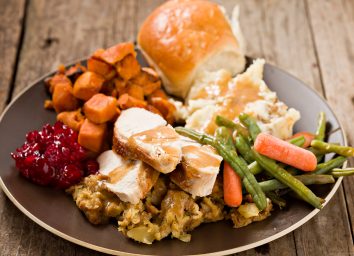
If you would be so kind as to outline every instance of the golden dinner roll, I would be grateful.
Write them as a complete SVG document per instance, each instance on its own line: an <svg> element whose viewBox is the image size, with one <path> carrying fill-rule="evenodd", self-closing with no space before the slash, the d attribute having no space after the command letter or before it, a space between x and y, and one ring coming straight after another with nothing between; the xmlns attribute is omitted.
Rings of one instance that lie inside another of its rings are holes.
<svg viewBox="0 0 354 256"><path fill-rule="evenodd" d="M225 69L234 74L241 72L244 68L245 64L245 59L241 45L241 38L236 36L222 8L218 5L209 1L197 0L173 0L167 2L154 10L141 26L138 36L138 44L149 64L156 69L159 74L168 93L183 98L186 96L195 77L199 71L213 71L221 69ZM234 29L234 31L239 31L239 29Z"/></svg>

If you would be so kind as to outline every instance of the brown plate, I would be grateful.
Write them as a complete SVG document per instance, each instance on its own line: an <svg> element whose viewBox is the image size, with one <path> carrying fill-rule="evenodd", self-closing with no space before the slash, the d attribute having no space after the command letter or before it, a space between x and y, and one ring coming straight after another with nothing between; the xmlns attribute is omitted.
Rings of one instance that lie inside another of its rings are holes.
<svg viewBox="0 0 354 256"><path fill-rule="evenodd" d="M56 235L85 247L110 254L171 255L182 255L201 254L208 255L237 253L261 245L281 237L297 228L312 218L318 211L307 204L293 199L286 210L277 210L266 220L238 229L234 229L229 221L224 221L201 225L192 232L192 239L190 243L185 243L175 239L168 239L149 245L140 244L125 238L113 225L94 226L89 223L70 197L63 192L35 185L21 177L15 167L9 152L14 150L24 142L26 133L31 130L38 129L46 123L54 123L56 114L43 108L43 101L49 97L44 86L44 78L53 74L49 74L36 81L15 98L2 114L0 124L0 183L5 193L22 212L38 224ZM314 131L318 114L321 110L327 114L329 130L335 131L327 138L331 142L337 142L341 144L347 144L342 127L325 100L299 80L272 65L266 64L264 77L267 84L273 91L277 92L278 97L288 105L297 109L301 112L301 120L295 124L295 131ZM338 188L342 179L338 179L336 184L312 187L316 194L326 199L326 203L330 200Z"/></svg>

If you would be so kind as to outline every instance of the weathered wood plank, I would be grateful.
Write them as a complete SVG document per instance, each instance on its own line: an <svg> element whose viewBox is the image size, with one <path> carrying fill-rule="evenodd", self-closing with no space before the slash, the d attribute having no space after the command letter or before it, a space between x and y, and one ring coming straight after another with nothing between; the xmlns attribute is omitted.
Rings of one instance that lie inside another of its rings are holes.
<svg viewBox="0 0 354 256"><path fill-rule="evenodd" d="M10 2L5 0L0 0L0 68L0 111L4 108L11 85L12 87L14 72L15 72L16 58L19 50L21 33L22 29L22 20L24 16L25 4L25 0L15 0Z"/></svg>
<svg viewBox="0 0 354 256"><path fill-rule="evenodd" d="M311 23L314 33L315 44L318 52L320 68L322 69L323 82L327 98L330 104L336 112L346 131L349 144L354 145L354 132L353 128L354 118L353 112L354 108L354 78L353 74L354 66L354 1L321 1L317 0L315 1L307 1ZM348 177L344 179L344 188L348 210L350 215L351 222L352 237L354 232L354 177ZM351 161L349 165L354 167L354 161ZM350 251L353 253L353 243Z"/></svg>
<svg viewBox="0 0 354 256"><path fill-rule="evenodd" d="M20 46L22 26L22 21L25 11L25 0L15 0L10 2L5 0L0 0L0 76L0 111L2 111L6 103L10 88L12 86L14 74L16 66L16 61ZM13 219L12 215L18 213L13 211L7 212L8 205L13 208L12 204L8 200L4 193L0 190L0 241L7 241L8 243L0 242L0 255L5 255L11 251L11 241L9 231L12 228L21 227L21 222L13 223L11 227L8 221Z"/></svg>

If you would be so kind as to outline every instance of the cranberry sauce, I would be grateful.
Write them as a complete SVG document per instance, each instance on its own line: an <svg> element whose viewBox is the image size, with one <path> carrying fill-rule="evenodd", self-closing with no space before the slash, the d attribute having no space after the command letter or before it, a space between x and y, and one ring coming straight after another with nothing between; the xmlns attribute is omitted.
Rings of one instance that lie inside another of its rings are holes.
<svg viewBox="0 0 354 256"><path fill-rule="evenodd" d="M51 186L61 189L65 189L79 182L85 176L98 172L98 163L93 159L86 159L86 151L78 142L78 134L70 128L60 122L57 122L52 126L48 124L44 125L41 131L32 131L27 134L25 143L14 152L10 154L16 162L16 166L22 175L36 184Z"/></svg>

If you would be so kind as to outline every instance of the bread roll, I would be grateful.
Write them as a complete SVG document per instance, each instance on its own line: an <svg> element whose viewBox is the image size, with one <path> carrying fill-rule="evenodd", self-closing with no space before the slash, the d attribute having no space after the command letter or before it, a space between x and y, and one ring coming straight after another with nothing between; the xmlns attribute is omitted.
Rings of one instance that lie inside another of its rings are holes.
<svg viewBox="0 0 354 256"><path fill-rule="evenodd" d="M225 69L234 74L241 72L244 68L245 64L245 60L241 44L241 36L236 38L231 26L221 7L214 3L201 0L173 0L165 3L152 12L142 25L138 35L138 43L145 57L151 66L154 67L159 74L168 93L180 97L185 98L195 77L199 71L213 71L221 69Z"/></svg>

